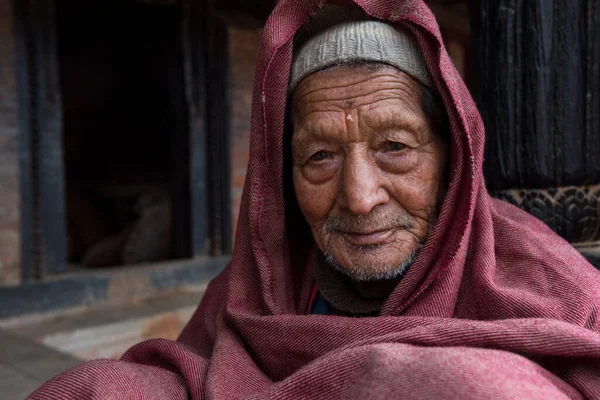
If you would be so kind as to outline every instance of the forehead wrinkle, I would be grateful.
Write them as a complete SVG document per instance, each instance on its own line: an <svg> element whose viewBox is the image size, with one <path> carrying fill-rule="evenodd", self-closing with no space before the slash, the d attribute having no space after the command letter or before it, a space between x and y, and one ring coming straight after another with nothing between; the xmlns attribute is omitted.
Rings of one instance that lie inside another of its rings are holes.
<svg viewBox="0 0 600 400"><path fill-rule="evenodd" d="M323 76L331 75L339 70L347 73L343 74L347 77L358 77L358 79L351 80L347 78L343 80L349 80L348 84L343 84L335 86L334 87L342 88L354 85L359 85L371 80L378 80L382 78L391 78L395 80L400 76L407 75L392 67L390 67L393 72L378 71L366 76L362 73L356 72L363 70L359 68L348 68L340 67L331 71L318 71L308 76L298 85L297 89L305 86L311 82ZM309 94L316 91L320 89L316 89L309 92Z"/></svg>
<svg viewBox="0 0 600 400"><path fill-rule="evenodd" d="M341 89L354 86L353 84L343 86L332 87L330 86L316 89L297 99L296 105L303 104L308 105L321 102L347 102L350 100L361 99L369 96L376 95L378 96L386 94L390 92L394 93L398 89L404 96L408 94L409 90L402 90L402 88L389 88L381 89L379 83L385 83L383 82L378 82L365 90L365 88L359 88L363 90L355 90L351 92L337 94ZM313 100L314 95L320 92L325 92L326 96L323 99ZM402 86L402 82L390 81L392 83ZM401 97L400 95L396 95L396 97ZM338 96L333 97L334 94Z"/></svg>
<svg viewBox="0 0 600 400"><path fill-rule="evenodd" d="M424 115L423 111L420 104L420 93L416 94L414 89L407 87L396 87L398 88L382 89L375 88L366 93L354 93L341 97L325 98L314 100L309 99L302 103L296 103L295 109L309 107L317 106L324 103L331 107L337 108L341 111L347 110L351 108L357 108L372 105L384 101L391 101L398 100L403 106L414 114L419 115ZM326 88L318 90L323 90L329 93L329 89ZM333 109L327 110L325 109L321 111L338 111Z"/></svg>
<svg viewBox="0 0 600 400"><path fill-rule="evenodd" d="M294 92L293 97L293 102L298 102L321 91L325 91L329 93L333 91L338 91L353 86L361 86L370 81L377 84L396 83L402 85L410 86L406 80L412 81L413 79L404 73L391 67L391 71L378 71L375 76L371 75L366 77L360 73L355 73L355 70L361 71L358 69L346 69L347 75L353 76L357 76L361 79L353 79L347 83L335 85L330 84L325 87L319 87L304 93L303 88L312 81L330 72L317 72L305 78ZM365 96L365 94L360 94L353 97L360 97ZM341 100L343 99L328 99L331 101ZM309 99L306 103L311 103ZM345 82L350 79L344 79ZM377 90L376 88L370 92Z"/></svg>

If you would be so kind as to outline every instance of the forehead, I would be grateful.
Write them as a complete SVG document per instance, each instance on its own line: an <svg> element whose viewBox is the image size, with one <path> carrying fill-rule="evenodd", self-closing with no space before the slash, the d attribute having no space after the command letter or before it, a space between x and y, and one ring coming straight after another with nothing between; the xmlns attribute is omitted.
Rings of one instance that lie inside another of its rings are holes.
<svg viewBox="0 0 600 400"><path fill-rule="evenodd" d="M369 66L343 66L311 74L299 84L294 92L292 102L292 112L294 131L321 130L316 128L333 123L332 118L340 123L343 119L338 118L343 115L357 114L361 126L389 125L394 124L412 126L418 129L427 123L427 118L423 108L421 87L413 78L393 67L384 64L376 68Z"/></svg>
<svg viewBox="0 0 600 400"><path fill-rule="evenodd" d="M293 94L292 103L293 119L309 117L312 113L320 111L338 111L359 108L365 106L370 109L374 109L380 106L392 106L404 108L416 114L423 114L421 105L422 93L419 84L409 76L393 67L385 65L377 66L342 66L313 73L300 82Z"/></svg>

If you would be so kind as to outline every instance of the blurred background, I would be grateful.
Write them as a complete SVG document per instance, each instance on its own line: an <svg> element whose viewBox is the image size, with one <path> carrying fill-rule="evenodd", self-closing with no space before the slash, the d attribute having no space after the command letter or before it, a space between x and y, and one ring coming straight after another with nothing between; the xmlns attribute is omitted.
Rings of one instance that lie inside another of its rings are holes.
<svg viewBox="0 0 600 400"><path fill-rule="evenodd" d="M0 344L0 392L3 398L21 398L55 374L83 360L104 357L117 358L134 343L154 337L176 338L196 307L208 282L225 266L231 254L248 159L252 89L262 27L277 0L0 0ZM595 265L600 267L600 24L600 1L432 0L428 2L439 23L447 51L475 98L487 127L485 173L489 192L537 216L582 252Z"/></svg>

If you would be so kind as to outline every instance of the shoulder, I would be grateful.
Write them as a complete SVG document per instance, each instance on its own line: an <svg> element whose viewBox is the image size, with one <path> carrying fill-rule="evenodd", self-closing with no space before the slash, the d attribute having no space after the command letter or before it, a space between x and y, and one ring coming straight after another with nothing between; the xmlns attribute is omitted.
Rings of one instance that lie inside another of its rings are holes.
<svg viewBox="0 0 600 400"><path fill-rule="evenodd" d="M479 284L488 287L497 306L504 305L508 314L523 317L546 317L568 322L595 330L600 330L600 272L592 265L569 243L554 232L540 220L510 204L499 200L492 200L491 217L493 228L493 267L485 267L486 277L475 278ZM494 309L489 309L487 313L494 314Z"/></svg>
<svg viewBox="0 0 600 400"><path fill-rule="evenodd" d="M524 211L502 200L492 199L492 220L494 229L495 249L497 254L509 253L522 255L526 254L530 261L536 260L541 263L550 263L560 265L569 270L575 268L579 271L586 271L593 276L600 277L600 272L593 266L567 241L561 237L539 219Z"/></svg>

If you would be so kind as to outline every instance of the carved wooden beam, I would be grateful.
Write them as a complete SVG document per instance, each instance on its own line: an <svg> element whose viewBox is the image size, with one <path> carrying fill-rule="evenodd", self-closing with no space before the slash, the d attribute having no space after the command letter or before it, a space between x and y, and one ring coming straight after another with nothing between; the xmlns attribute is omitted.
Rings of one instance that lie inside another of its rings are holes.
<svg viewBox="0 0 600 400"><path fill-rule="evenodd" d="M485 170L487 187L501 197L536 215L566 239L575 244L600 241L600 156L600 43L600 5L596 0L548 2L532 2L524 0L472 0L472 54L473 90L486 126L486 147Z"/></svg>

